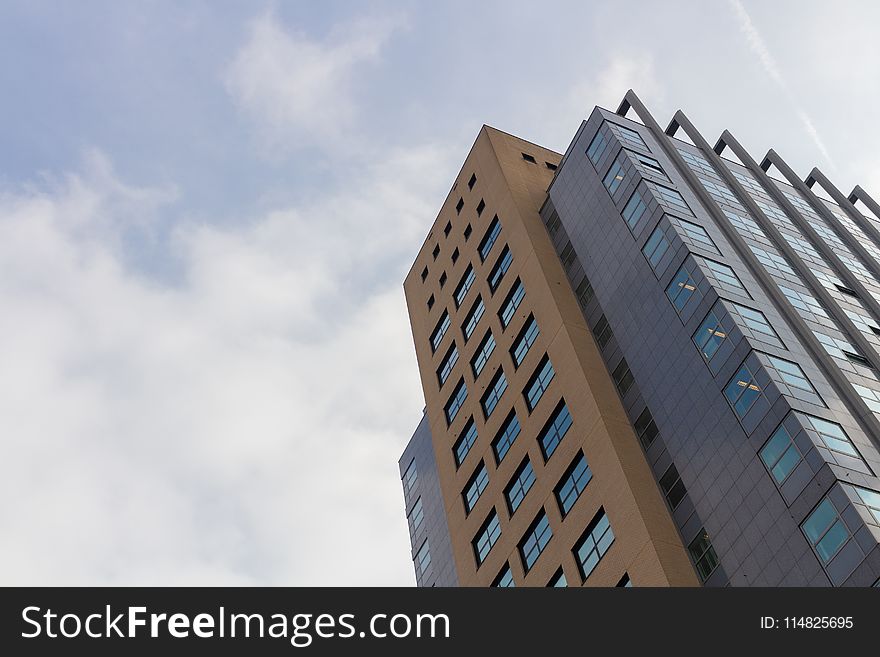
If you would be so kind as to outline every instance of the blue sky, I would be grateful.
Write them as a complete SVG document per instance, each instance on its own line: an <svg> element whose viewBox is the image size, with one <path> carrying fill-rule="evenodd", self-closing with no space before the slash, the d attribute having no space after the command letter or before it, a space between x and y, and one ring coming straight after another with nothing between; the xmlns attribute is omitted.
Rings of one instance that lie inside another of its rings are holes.
<svg viewBox="0 0 880 657"><path fill-rule="evenodd" d="M7 2L0 6L0 324L0 491L0 580L7 584L411 584L413 580L396 461L419 417L423 403L402 295L401 282L482 122L561 151L595 104L615 107L628 87L636 90L662 124L681 107L712 142L727 127L759 158L772 146L802 175L818 164L846 193L857 183L880 195L880 146L874 121L880 95L879 8L872 2L715 2L626 3L224 2Z"/></svg>

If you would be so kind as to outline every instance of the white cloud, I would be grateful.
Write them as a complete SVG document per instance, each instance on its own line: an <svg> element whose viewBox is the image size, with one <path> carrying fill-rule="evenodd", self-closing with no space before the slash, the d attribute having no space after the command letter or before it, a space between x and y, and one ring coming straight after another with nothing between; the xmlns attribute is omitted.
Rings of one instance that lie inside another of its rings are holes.
<svg viewBox="0 0 880 657"><path fill-rule="evenodd" d="M797 115L805 131L824 158L833 169L835 165L811 117L796 98L776 61L748 12L740 0L728 0L739 22L740 28L751 50L757 55L762 67L767 74L779 87L789 101L794 107Z"/></svg>
<svg viewBox="0 0 880 657"><path fill-rule="evenodd" d="M452 169L446 151L428 146L393 154L315 205L281 209L225 229L185 222L172 235L172 248L181 260L182 281L171 287L129 270L114 228L135 198L154 205L169 202L171 195L122 183L109 166L98 167L106 175L70 174L60 183L8 193L0 197L0 362L0 432L4 437L0 459L1 580L9 584L410 584L413 579L396 461L418 418L423 405L400 282L409 256L419 245L424 221L434 210L425 203L443 192L418 172ZM378 264L385 264L381 281L366 276Z"/></svg>
<svg viewBox="0 0 880 657"><path fill-rule="evenodd" d="M376 60L382 47L394 30L400 27L400 20L359 20L343 30L338 30L324 41L316 40L302 33L286 31L272 13L265 13L252 20L248 28L246 41L237 52L225 73L225 86L238 106L254 120L263 139L270 148L285 150L315 139L331 139L350 125L355 116L355 75L365 64Z"/></svg>

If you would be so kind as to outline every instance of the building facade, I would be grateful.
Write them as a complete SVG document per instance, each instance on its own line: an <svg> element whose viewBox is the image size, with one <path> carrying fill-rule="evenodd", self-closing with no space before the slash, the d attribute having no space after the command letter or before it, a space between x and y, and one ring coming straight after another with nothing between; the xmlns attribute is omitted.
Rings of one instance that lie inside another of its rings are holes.
<svg viewBox="0 0 880 657"><path fill-rule="evenodd" d="M880 224L877 205L859 186L846 198L816 169L801 181L773 150L758 165L727 131L711 147L680 111L664 131L631 91L615 113L597 107L580 127L564 157L486 127L481 132L404 285L426 401L426 415L458 585L545 585L870 586L880 577L880 379Z"/></svg>

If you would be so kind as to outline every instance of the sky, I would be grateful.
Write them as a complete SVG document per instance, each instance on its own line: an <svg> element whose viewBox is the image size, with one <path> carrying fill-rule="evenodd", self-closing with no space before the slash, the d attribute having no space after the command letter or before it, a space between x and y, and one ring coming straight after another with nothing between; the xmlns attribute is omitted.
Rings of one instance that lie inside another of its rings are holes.
<svg viewBox="0 0 880 657"><path fill-rule="evenodd" d="M424 408L401 284L483 122L561 152L596 104L613 109L632 87L662 125L680 108L712 143L728 128L759 161L771 146L803 177L816 165L846 193L857 183L880 197L880 144L875 122L880 99L880 3L868 2L707 0L652 2L207 2L27 2L0 3L0 500L0 583L13 585L414 585L397 461Z"/></svg>

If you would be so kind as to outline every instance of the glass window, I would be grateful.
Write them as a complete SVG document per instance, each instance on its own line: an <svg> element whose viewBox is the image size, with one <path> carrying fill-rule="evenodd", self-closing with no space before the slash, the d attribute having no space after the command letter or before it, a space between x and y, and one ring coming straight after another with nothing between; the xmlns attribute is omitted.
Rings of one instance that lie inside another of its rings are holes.
<svg viewBox="0 0 880 657"><path fill-rule="evenodd" d="M403 479L404 488L406 493L410 492L416 484L418 474L414 458L408 466L404 474Z"/></svg>
<svg viewBox="0 0 880 657"><path fill-rule="evenodd" d="M659 433L659 431L649 409L645 408L639 416L634 424L635 430L644 448L648 449Z"/></svg>
<svg viewBox="0 0 880 657"><path fill-rule="evenodd" d="M880 493L875 491L859 487L854 487L861 500L868 508L871 514L877 523L880 524Z"/></svg>
<svg viewBox="0 0 880 657"><path fill-rule="evenodd" d="M733 309L742 321L741 324L748 329L747 333L759 340L784 348L783 343L762 312L733 302L728 302Z"/></svg>
<svg viewBox="0 0 880 657"><path fill-rule="evenodd" d="M565 517L571 509L592 478L592 473L583 452L579 452L566 471L554 491L562 516Z"/></svg>
<svg viewBox="0 0 880 657"><path fill-rule="evenodd" d="M469 514L473 509L480 496L487 486L489 482L489 476L484 464L482 461L466 486L462 494L464 501L465 512Z"/></svg>
<svg viewBox="0 0 880 657"><path fill-rule="evenodd" d="M535 475L531 464L527 456L520 466L505 490L505 495L511 515L516 511L535 481Z"/></svg>
<svg viewBox="0 0 880 657"><path fill-rule="evenodd" d="M496 577L491 587L515 587L515 584L509 563L505 565Z"/></svg>
<svg viewBox="0 0 880 657"><path fill-rule="evenodd" d="M624 573L624 574L616 586L616 587L627 588L632 588L632 583L628 575L628 573Z"/></svg>
<svg viewBox="0 0 880 657"><path fill-rule="evenodd" d="M714 570L719 562L706 530L703 528L698 533L688 547L689 552L694 563L698 574L703 583Z"/></svg>
<svg viewBox="0 0 880 657"><path fill-rule="evenodd" d="M534 316L530 315L513 344L510 351L515 367L519 367L525 358L531 346L533 345L539 334L539 329Z"/></svg>
<svg viewBox="0 0 880 657"><path fill-rule="evenodd" d="M710 361L717 351L727 336L728 332L716 312L722 310L717 303L707 315L692 337L693 341L700 351L706 361Z"/></svg>
<svg viewBox="0 0 880 657"><path fill-rule="evenodd" d="M463 403L467 396L467 389L464 381L462 377L449 399L445 407L445 414L448 424L451 424L460 410Z"/></svg>
<svg viewBox="0 0 880 657"><path fill-rule="evenodd" d="M488 389L481 399L481 405L486 419L489 418L500 400L508 385L506 377L502 369L500 367L498 372L495 376L490 384Z"/></svg>
<svg viewBox="0 0 880 657"><path fill-rule="evenodd" d="M470 417L462 432L453 447L456 466L460 466L463 462L471 448L476 441L478 437L476 426L472 417Z"/></svg>
<svg viewBox="0 0 880 657"><path fill-rule="evenodd" d="M531 413L534 409L554 377L555 373L554 369L546 353L534 373L527 384L524 392L527 408Z"/></svg>
<svg viewBox="0 0 880 657"><path fill-rule="evenodd" d="M492 334L491 330L489 330L480 344L471 360L471 366L475 377L481 373L488 361L496 346L496 342Z"/></svg>
<svg viewBox="0 0 880 657"><path fill-rule="evenodd" d="M416 571L420 577L426 573L431 562L430 550L429 549L428 541L427 538L418 551L415 561L415 565Z"/></svg>
<svg viewBox="0 0 880 657"><path fill-rule="evenodd" d="M586 580L614 541L614 535L604 509L600 508L597 514L588 526L585 532L574 547L574 554L577 561L582 579Z"/></svg>
<svg viewBox="0 0 880 657"><path fill-rule="evenodd" d="M505 245L504 249L493 267L491 271L488 280L490 289L494 294L501 282L505 273L509 270L512 262L512 255L507 245Z"/></svg>
<svg viewBox="0 0 880 657"><path fill-rule="evenodd" d="M481 260L484 261L490 252L500 233L501 229L501 224L496 214L479 245L478 250Z"/></svg>
<svg viewBox="0 0 880 657"><path fill-rule="evenodd" d="M600 349L604 349L608 342L612 336L612 330L604 314L603 314L598 321L593 331Z"/></svg>
<svg viewBox="0 0 880 657"><path fill-rule="evenodd" d="M518 547L526 573L532 567L552 537L552 533L546 513L542 510L527 531L523 539Z"/></svg>
<svg viewBox="0 0 880 657"><path fill-rule="evenodd" d="M612 124L614 128L622 139L630 144L644 149L649 150L639 133L632 129L618 124Z"/></svg>
<svg viewBox="0 0 880 657"><path fill-rule="evenodd" d="M624 208L622 215L630 229L634 231L639 221L644 214L647 208L646 204L642 197L641 193L637 189L632 195Z"/></svg>
<svg viewBox="0 0 880 657"><path fill-rule="evenodd" d="M603 180L603 182L608 191L612 196L616 190L617 190L623 181L625 175L622 167L619 161L615 161Z"/></svg>
<svg viewBox="0 0 880 657"><path fill-rule="evenodd" d="M629 367L625 359L621 359L620 362L612 373L612 377L621 396L625 395L631 387L634 380Z"/></svg>
<svg viewBox="0 0 880 657"><path fill-rule="evenodd" d="M731 380L726 387L724 393L729 402L734 409L739 418L743 418L762 392L756 381L754 374L751 370L748 365L744 363L738 372Z"/></svg>
<svg viewBox="0 0 880 657"><path fill-rule="evenodd" d="M594 290L589 280L585 276L575 290L575 294L582 309L585 309L594 296ZM878 334L880 334L880 328L878 328Z"/></svg>
<svg viewBox="0 0 880 657"><path fill-rule="evenodd" d="M441 343L449 327L450 323L448 312L445 309L434 330L431 335L430 339L432 347L432 353L435 352Z"/></svg>
<svg viewBox="0 0 880 657"><path fill-rule="evenodd" d="M854 446L842 426L834 422L798 412L795 414L801 419L805 426L810 427L817 432L821 440L828 449L846 454L858 458L862 458Z"/></svg>
<svg viewBox="0 0 880 657"><path fill-rule="evenodd" d="M598 165L598 163L605 151L608 145L608 141L604 129L600 128L587 150L586 153L594 165Z"/></svg>
<svg viewBox="0 0 880 657"><path fill-rule="evenodd" d="M666 290L666 294L673 306L680 312L687 302L694 294L697 290L697 285L691 273L687 271L685 265L682 265L669 285Z"/></svg>
<svg viewBox="0 0 880 657"><path fill-rule="evenodd" d="M416 501L408 516L408 522L411 534L414 536L424 520L424 513L421 498L420 496Z"/></svg>
<svg viewBox="0 0 880 657"><path fill-rule="evenodd" d="M674 464L670 465L661 477L659 481L660 486L672 510L676 508L686 494L686 489Z"/></svg>
<svg viewBox="0 0 880 657"><path fill-rule="evenodd" d="M688 205L682 196L678 191L659 185L652 183L648 183L651 188L659 196L660 200L668 206L677 210L685 212L689 214L693 214Z"/></svg>
<svg viewBox="0 0 880 657"><path fill-rule="evenodd" d="M642 251L652 268L656 270L657 267L670 245L668 240L664 234L661 224L656 227L643 248Z"/></svg>
<svg viewBox="0 0 880 657"><path fill-rule="evenodd" d="M475 274L472 265L469 265L454 293L456 308L460 307L468 292L471 288L475 279Z"/></svg>
<svg viewBox="0 0 880 657"><path fill-rule="evenodd" d="M689 241L694 245L720 255L720 252L714 242L703 227L694 223L682 219L676 218L676 223L681 227Z"/></svg>
<svg viewBox="0 0 880 657"><path fill-rule="evenodd" d="M501 534L501 530L499 520L494 508L472 542L475 555L478 566L482 564L492 548L497 542Z"/></svg>
<svg viewBox="0 0 880 657"><path fill-rule="evenodd" d="M462 327L463 334L466 342L474 332L485 311L485 307L481 296L478 296L474 304L468 314Z"/></svg>
<svg viewBox="0 0 880 657"><path fill-rule="evenodd" d="M437 371L438 380L441 387L449 377L454 366L457 362L459 355L457 348L454 341L450 349L444 357Z"/></svg>
<svg viewBox="0 0 880 657"><path fill-rule="evenodd" d="M499 318L504 329L509 325L513 318L514 314L522 301L524 297L525 293L524 287L518 278L513 285L511 290L504 302L499 313Z"/></svg>
<svg viewBox="0 0 880 657"><path fill-rule="evenodd" d="M549 459L552 454L572 424L572 418L566 404L562 401L558 406L541 432L538 438L545 460Z"/></svg>
<svg viewBox="0 0 880 657"><path fill-rule="evenodd" d="M644 167L648 169L650 173L666 181L670 181L659 162L655 159L637 152L631 152L638 162Z"/></svg>
<svg viewBox="0 0 880 657"><path fill-rule="evenodd" d="M497 464L501 462L520 433L520 424L514 411L511 411L495 438L493 439L492 446L496 458Z"/></svg>
<svg viewBox="0 0 880 657"><path fill-rule="evenodd" d="M554 575L548 583L546 587L563 588L568 586L566 577L561 567Z"/></svg>
<svg viewBox="0 0 880 657"><path fill-rule="evenodd" d="M797 398L796 390L804 391L811 394L804 399L807 401L814 401L814 397L819 400L820 404L824 405L818 397L818 394L804 373L800 366L795 363L767 354L765 355L777 373L784 383L793 388L792 392Z"/></svg>
<svg viewBox="0 0 880 657"><path fill-rule="evenodd" d="M850 537L849 531L831 501L826 497L807 518L803 523L802 528L811 545L823 563L828 563L838 552Z"/></svg>
<svg viewBox="0 0 880 657"><path fill-rule="evenodd" d="M731 267L708 259L703 258L701 260L709 270L712 276L721 288L748 297L749 295Z"/></svg>
<svg viewBox="0 0 880 657"><path fill-rule="evenodd" d="M783 424L776 429L759 453L763 462L775 480L779 484L783 483L801 460L802 456L789 432Z"/></svg>

